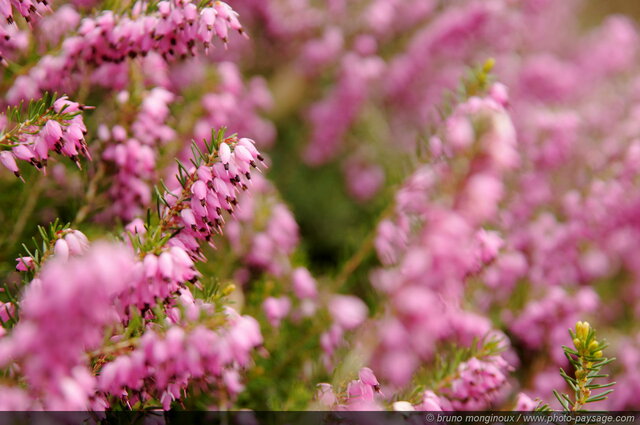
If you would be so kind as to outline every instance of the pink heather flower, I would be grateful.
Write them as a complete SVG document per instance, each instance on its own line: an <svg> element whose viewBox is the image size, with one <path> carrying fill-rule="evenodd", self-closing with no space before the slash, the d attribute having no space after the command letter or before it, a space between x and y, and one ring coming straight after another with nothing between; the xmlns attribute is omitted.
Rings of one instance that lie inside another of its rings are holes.
<svg viewBox="0 0 640 425"><path fill-rule="evenodd" d="M324 383L317 384L316 398L323 406L328 407L333 407L337 402L337 398L335 393L331 384Z"/></svg>
<svg viewBox="0 0 640 425"><path fill-rule="evenodd" d="M63 239L59 239L55 242L54 247L54 253L56 257L63 261L64 261L68 260L69 256L69 246L67 242Z"/></svg>
<svg viewBox="0 0 640 425"><path fill-rule="evenodd" d="M15 306L14 304L10 302L4 303L0 302L0 321L2 322L6 322L10 320L13 316L15 312Z"/></svg>
<svg viewBox="0 0 640 425"><path fill-rule="evenodd" d="M24 256L26 257L22 257L16 258L17 265L16 266L16 270L19 271L24 271L33 270L35 267L35 263L33 258L28 256Z"/></svg>
<svg viewBox="0 0 640 425"><path fill-rule="evenodd" d="M415 406L415 410L426 411L438 411L449 410L442 405L447 406L447 403L442 398L437 396L433 391L427 389L423 394L421 403Z"/></svg>
<svg viewBox="0 0 640 425"><path fill-rule="evenodd" d="M57 144L61 143L62 139L63 131L61 126L59 122L52 120L47 121L42 130L42 135L44 140L49 148L50 149L54 149Z"/></svg>
<svg viewBox="0 0 640 425"><path fill-rule="evenodd" d="M492 85L489 90L489 96L500 105L503 107L507 107L509 103L509 99L508 88L504 84L497 82Z"/></svg>
<svg viewBox="0 0 640 425"><path fill-rule="evenodd" d="M70 255L80 255L87 251L89 247L89 242L86 236L81 232L77 230L71 229L66 231L62 239L66 244Z"/></svg>
<svg viewBox="0 0 640 425"><path fill-rule="evenodd" d="M44 408L56 410L82 410L88 408L93 391L94 379L88 369L86 352L95 349L103 340L105 327L117 321L114 302L117 296L129 286L134 264L133 254L123 245L97 244L82 256L64 259L56 255L44 265L38 277L27 287L21 303L20 320L9 335L0 339L0 364L5 365L12 361L20 365L31 393L43 398L32 403L29 408L35 407L40 401Z"/></svg>
<svg viewBox="0 0 640 425"><path fill-rule="evenodd" d="M284 296L278 298L270 297L266 298L263 304L263 309L268 320L273 327L279 327L281 320L287 316L290 310L291 306L291 302L289 298Z"/></svg>
<svg viewBox="0 0 640 425"><path fill-rule="evenodd" d="M184 287L185 282L196 282L199 275L191 258L184 249L178 246L173 246L165 249L158 255L147 253L143 260L135 279L132 279L132 291L122 295L121 300L124 306L131 305L136 306L141 310L155 306L159 300L163 300L175 294L187 295L189 291ZM125 310L119 312L124 318L128 315ZM186 305L192 305L193 301Z"/></svg>
<svg viewBox="0 0 640 425"><path fill-rule="evenodd" d="M539 403L533 400L527 395L524 393L519 393L517 399L516 404L514 408L515 411L534 411L536 407L537 407Z"/></svg>
<svg viewBox="0 0 640 425"><path fill-rule="evenodd" d="M231 151L229 147L226 143L224 143L224 142L220 144L219 149L219 157L221 162L228 168L228 164L231 157Z"/></svg>
<svg viewBox="0 0 640 425"><path fill-rule="evenodd" d="M383 264L388 265L394 264L398 261L400 253L405 247L407 242L407 237L403 228L398 226L390 220L386 219L381 221L378 225L377 233L375 241L376 250L380 259Z"/></svg>
<svg viewBox="0 0 640 425"><path fill-rule="evenodd" d="M519 252L506 252L497 257L496 261L487 269L484 275L484 282L490 287L495 288L499 287L504 288L512 288L518 279L526 275L527 267L527 261L524 255Z"/></svg>
<svg viewBox="0 0 640 425"><path fill-rule="evenodd" d="M373 372L370 368L364 367L359 372L359 379L365 384L375 388L378 388L380 384L379 383L376 377Z"/></svg>
<svg viewBox="0 0 640 425"><path fill-rule="evenodd" d="M279 204L273 207L271 218L267 227L267 233L270 237L279 247L279 249L287 253L291 253L298 243L298 226L292 213L284 204Z"/></svg>
<svg viewBox="0 0 640 425"><path fill-rule="evenodd" d="M477 234L480 244L480 263L487 264L494 260L498 255L499 251L502 247L504 245L504 241L497 232L492 231L488 231L481 229Z"/></svg>
<svg viewBox="0 0 640 425"><path fill-rule="evenodd" d="M351 330L357 327L364 322L368 313L368 309L364 302L355 296L347 295L334 295L329 302L329 311L337 324L346 330Z"/></svg>
<svg viewBox="0 0 640 425"><path fill-rule="evenodd" d="M44 42L51 46L57 45L61 38L66 34L77 27L81 19L81 15L76 10L74 6L70 4L64 4L57 8L53 14L43 17L38 24L40 30L39 34Z"/></svg>
<svg viewBox="0 0 640 425"><path fill-rule="evenodd" d="M306 43L301 52L300 61L302 66L306 72L312 75L317 73L325 67L335 61L342 50L344 45L344 38L341 29L336 27L327 27L321 38L314 39Z"/></svg>
<svg viewBox="0 0 640 425"><path fill-rule="evenodd" d="M373 387L365 383L360 380L354 380L349 383L347 389L347 394L349 402L362 401L374 401L374 391Z"/></svg>
<svg viewBox="0 0 640 425"><path fill-rule="evenodd" d="M473 222L483 222L494 217L498 209L498 203L503 196L504 190L502 182L497 178L489 174L482 174L478 173L471 177L468 181L459 198L458 206Z"/></svg>
<svg viewBox="0 0 640 425"><path fill-rule="evenodd" d="M446 141L456 150L461 150L469 147L475 138L472 124L467 117L459 115L453 115L446 121Z"/></svg>
<svg viewBox="0 0 640 425"><path fill-rule="evenodd" d="M15 175L20 178L20 172L16 162L12 153L8 151L0 151L0 163Z"/></svg>
<svg viewBox="0 0 640 425"><path fill-rule="evenodd" d="M32 401L28 392L16 387L0 386L0 411L26 411L32 408Z"/></svg>
<svg viewBox="0 0 640 425"><path fill-rule="evenodd" d="M35 154L31 151L31 149L24 145L17 145L19 146L15 146L12 150L15 157L16 158L25 161L30 162L35 158Z"/></svg>
<svg viewBox="0 0 640 425"><path fill-rule="evenodd" d="M144 223L141 219L137 218L136 218L128 224L125 228L126 231L132 234L144 235L146 232L145 224Z"/></svg>
<svg viewBox="0 0 640 425"><path fill-rule="evenodd" d="M120 397L124 390L141 391L142 402L154 398L161 400L164 409L169 411L172 401L181 399L187 386L192 383L218 381L225 384L225 388L233 398L243 387L238 372L238 368L246 365L249 360L250 352L262 343L258 325L252 317L239 315L227 307L227 324L220 329L212 330L200 325L189 331L177 326L171 326L163 336L152 330L146 331L140 340L140 344L132 352L118 356L104 366L98 378L98 387L101 391Z"/></svg>
<svg viewBox="0 0 640 425"><path fill-rule="evenodd" d="M298 298L303 299L307 298L311 299L315 299L317 296L317 288L316 281L307 269L303 267L298 267L293 271L292 276L293 291Z"/></svg>
<svg viewBox="0 0 640 425"><path fill-rule="evenodd" d="M372 199L377 193L383 184L385 176L382 168L373 164L367 164L361 161L355 159L349 161L345 164L344 171L347 187L351 195L357 200L363 202Z"/></svg>
<svg viewBox="0 0 640 425"><path fill-rule="evenodd" d="M337 324L333 324L327 332L323 333L320 338L320 345L324 352L325 356L325 364L328 364L330 358L333 354L336 349L344 343L343 339L344 333L343 328Z"/></svg>
<svg viewBox="0 0 640 425"><path fill-rule="evenodd" d="M443 392L450 401L455 410L480 410L488 408L501 397L501 392L507 384L507 379L504 372L508 370L508 366L502 357L497 356L484 360L480 360L474 357L468 361L461 364L458 368L458 376Z"/></svg>

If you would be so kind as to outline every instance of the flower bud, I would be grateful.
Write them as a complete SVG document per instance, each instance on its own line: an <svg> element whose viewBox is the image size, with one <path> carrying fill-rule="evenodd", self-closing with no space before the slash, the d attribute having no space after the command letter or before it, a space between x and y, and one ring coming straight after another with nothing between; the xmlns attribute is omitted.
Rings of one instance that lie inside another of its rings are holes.
<svg viewBox="0 0 640 425"><path fill-rule="evenodd" d="M236 289L236 286L232 283L229 284L223 288L222 292L223 296L228 296L233 293Z"/></svg>
<svg viewBox="0 0 640 425"><path fill-rule="evenodd" d="M54 246L54 250L55 256L60 258L66 261L68 259L69 255L69 247L67 242L63 239L58 239L55 244Z"/></svg>

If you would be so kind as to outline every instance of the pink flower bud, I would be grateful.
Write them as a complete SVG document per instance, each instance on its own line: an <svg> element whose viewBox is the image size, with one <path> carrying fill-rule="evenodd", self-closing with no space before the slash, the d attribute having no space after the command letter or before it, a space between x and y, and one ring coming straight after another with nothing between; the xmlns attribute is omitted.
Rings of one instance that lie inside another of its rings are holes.
<svg viewBox="0 0 640 425"><path fill-rule="evenodd" d="M359 372L359 379L364 383L373 387L377 387L380 385L375 375L371 369L367 367L363 367Z"/></svg>
<svg viewBox="0 0 640 425"><path fill-rule="evenodd" d="M132 234L135 234L144 235L146 232L145 224L144 223L140 218L136 218L128 224L124 229Z"/></svg>
<svg viewBox="0 0 640 425"><path fill-rule="evenodd" d="M208 7L203 9L201 13L202 22L205 26L206 24L207 29L212 30L215 22L217 13L215 9Z"/></svg>
<svg viewBox="0 0 640 425"><path fill-rule="evenodd" d="M69 247L67 243L64 239L58 239L55 244L54 247L54 255L64 261L68 260L69 256Z"/></svg>
<svg viewBox="0 0 640 425"><path fill-rule="evenodd" d="M199 180L196 180L198 181L194 182L191 188L191 192L198 200L202 200L206 198L207 194L207 189L206 185L203 181Z"/></svg>
<svg viewBox="0 0 640 425"><path fill-rule="evenodd" d="M297 297L301 299L309 298L314 299L317 295L316 281L315 280L307 269L303 267L299 267L294 270L292 274L293 286L293 290Z"/></svg>
<svg viewBox="0 0 640 425"><path fill-rule="evenodd" d="M169 252L163 252L160 256L158 262L158 268L162 276L166 279L173 279L174 266L172 257Z"/></svg>
<svg viewBox="0 0 640 425"><path fill-rule="evenodd" d="M374 392L372 387L359 380L349 382L347 389L347 393L350 401L374 401Z"/></svg>
<svg viewBox="0 0 640 425"><path fill-rule="evenodd" d="M229 161L231 157L231 151L229 147L226 143L222 142L220 145L218 153L220 160L223 164L227 164Z"/></svg>
<svg viewBox="0 0 640 425"><path fill-rule="evenodd" d="M12 153L8 151L3 151L1 152L0 153L0 163L5 166L8 170L12 172L17 176L19 176L19 169Z"/></svg>
<svg viewBox="0 0 640 425"><path fill-rule="evenodd" d="M519 393L517 397L516 404L514 408L515 411L534 411L536 407L537 407L539 403L533 400L528 396L524 393Z"/></svg>
<svg viewBox="0 0 640 425"><path fill-rule="evenodd" d="M12 150L15 157L21 160L27 161L31 161L35 156L34 153L26 146L21 144L19 145L14 147Z"/></svg>
<svg viewBox="0 0 640 425"><path fill-rule="evenodd" d="M54 145L60 141L62 137L63 133L61 125L57 121L53 120L48 120L41 132L50 149L54 149Z"/></svg>
<svg viewBox="0 0 640 425"><path fill-rule="evenodd" d="M63 111L65 113L71 113L80 111L80 105L79 103L68 100L67 96L64 96L55 101L53 106L54 106L55 111L59 113Z"/></svg>
<svg viewBox="0 0 640 425"><path fill-rule="evenodd" d="M34 146L36 154L37 154L38 158L42 160L46 160L48 158L49 148L48 144L43 135L39 135L36 139Z"/></svg>
<svg viewBox="0 0 640 425"><path fill-rule="evenodd" d="M241 145L237 145L234 150L234 153L237 159L243 162L248 163L252 161L253 157L249 151L245 147Z"/></svg>
<svg viewBox="0 0 640 425"><path fill-rule="evenodd" d="M319 383L317 385L318 389L316 393L316 399L322 404L327 407L331 407L336 404L337 400L335 393L331 384L327 383Z"/></svg>
<svg viewBox="0 0 640 425"><path fill-rule="evenodd" d="M268 319L271 325L275 327L279 326L280 322L289 312L291 305L290 299L284 296L279 298L269 297L265 300L263 304L263 308Z"/></svg>
<svg viewBox="0 0 640 425"><path fill-rule="evenodd" d="M17 263L16 268L16 270L21 271L25 271L32 270L35 268L35 264L33 258L29 256L24 256L26 257L20 257L16 259Z"/></svg>
<svg viewBox="0 0 640 425"><path fill-rule="evenodd" d="M176 246L172 246L169 251L173 258L175 264L181 265L185 267L193 267L193 262L186 252L181 248Z"/></svg>
<svg viewBox="0 0 640 425"><path fill-rule="evenodd" d="M84 251L81 243L73 233L67 233L69 234L65 235L64 240L67 244L69 249L69 253L72 255L78 255L82 253Z"/></svg>
<svg viewBox="0 0 640 425"><path fill-rule="evenodd" d="M355 296L345 295L337 295L333 296L329 305L329 310L337 324L347 330L353 329L359 326L367 317L368 309L364 302Z"/></svg>
<svg viewBox="0 0 640 425"><path fill-rule="evenodd" d="M81 142L84 138L82 127L78 124L74 123L67 127L64 135L63 136L65 139L76 144Z"/></svg>
<svg viewBox="0 0 640 425"><path fill-rule="evenodd" d="M184 208L180 213L181 217L183 221L186 226L191 228L196 227L196 221L192 210L188 208Z"/></svg>
<svg viewBox="0 0 640 425"><path fill-rule="evenodd" d="M154 278L158 270L158 257L153 254L147 254L143 261L145 277L148 279Z"/></svg>

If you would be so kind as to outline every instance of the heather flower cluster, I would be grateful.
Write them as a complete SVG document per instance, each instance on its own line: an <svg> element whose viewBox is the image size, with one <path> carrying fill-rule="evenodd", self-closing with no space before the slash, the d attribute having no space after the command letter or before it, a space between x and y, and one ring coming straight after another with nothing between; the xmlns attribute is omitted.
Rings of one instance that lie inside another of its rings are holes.
<svg viewBox="0 0 640 425"><path fill-rule="evenodd" d="M193 1L0 0L0 231L0 411L64 410L93 412L197 410L458 411L639 410L640 324L640 171L640 8L632 4L611 15L595 0L334 0L326 2L274 0Z"/></svg>
<svg viewBox="0 0 640 425"><path fill-rule="evenodd" d="M82 117L79 113L85 107L76 102L70 101L66 96L56 99L44 99L40 102L29 105L29 116L23 118L19 110L9 111L19 122L11 122L7 115L0 115L0 121L3 127L0 137L0 163L18 177L22 176L16 160L26 162L45 172L49 155L53 152L68 157L80 167L79 157L90 157L85 137L87 130Z"/></svg>

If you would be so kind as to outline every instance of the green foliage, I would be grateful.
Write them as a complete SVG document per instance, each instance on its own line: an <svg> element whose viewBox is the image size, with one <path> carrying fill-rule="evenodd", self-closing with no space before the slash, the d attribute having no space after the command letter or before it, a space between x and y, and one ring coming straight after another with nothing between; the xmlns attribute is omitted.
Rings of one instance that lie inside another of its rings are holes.
<svg viewBox="0 0 640 425"><path fill-rule="evenodd" d="M586 322L577 322L575 331L569 330L574 345L574 349L564 346L562 347L565 355L574 369L574 376L569 376L564 370L560 369L561 375L574 392L573 398L554 390L554 394L564 409L574 411L584 411L587 404L604 400L614 389L608 389L595 395L591 391L609 388L615 385L615 382L600 384L592 383L596 379L607 379L608 375L600 372L603 367L616 359L603 356L603 350L608 347L608 343L597 341L594 329Z"/></svg>

